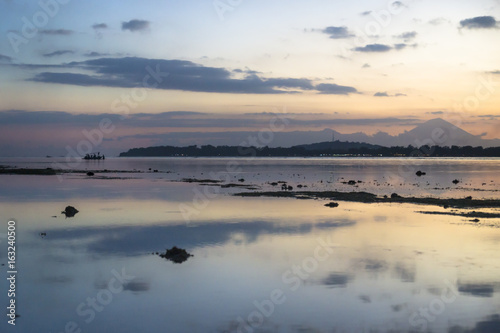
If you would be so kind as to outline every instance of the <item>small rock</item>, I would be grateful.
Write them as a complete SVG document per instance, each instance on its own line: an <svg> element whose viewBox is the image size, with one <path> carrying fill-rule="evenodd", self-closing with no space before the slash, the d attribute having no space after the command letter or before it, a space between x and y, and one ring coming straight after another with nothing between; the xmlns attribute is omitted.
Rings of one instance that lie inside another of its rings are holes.
<svg viewBox="0 0 500 333"><path fill-rule="evenodd" d="M480 220L476 218L476 219L471 220L471 222L477 223L481 221Z"/></svg>
<svg viewBox="0 0 500 333"><path fill-rule="evenodd" d="M391 195L391 199L392 197L393 199L396 198L401 198L401 196L396 193L392 193Z"/></svg>
<svg viewBox="0 0 500 333"><path fill-rule="evenodd" d="M241 182L245 182L245 180L246 179L242 178L237 181Z"/></svg>
<svg viewBox="0 0 500 333"><path fill-rule="evenodd" d="M88 173L87 171L87 176L94 176L94 173L90 171Z"/></svg>
<svg viewBox="0 0 500 333"><path fill-rule="evenodd" d="M167 249L165 253L163 254L159 254L160 257L167 259L175 263L181 263L185 262L188 258L193 256L194 255L188 253L185 249L180 249L175 246L170 249Z"/></svg>
<svg viewBox="0 0 500 333"><path fill-rule="evenodd" d="M74 217L79 211L75 208L72 206L67 206L64 211L61 212L61 214L65 214L66 217Z"/></svg>
<svg viewBox="0 0 500 333"><path fill-rule="evenodd" d="M452 182L452 183L457 184L460 182L458 179L454 179Z"/></svg>
<svg viewBox="0 0 500 333"><path fill-rule="evenodd" d="M339 204L335 202L331 202L324 205L324 206L332 208L335 208L339 206Z"/></svg>
<svg viewBox="0 0 500 333"><path fill-rule="evenodd" d="M426 175L426 173L419 170L416 172L417 177L418 176L419 177L423 175Z"/></svg>
<svg viewBox="0 0 500 333"><path fill-rule="evenodd" d="M346 183L349 185L356 185L357 182L354 180L350 180Z"/></svg>

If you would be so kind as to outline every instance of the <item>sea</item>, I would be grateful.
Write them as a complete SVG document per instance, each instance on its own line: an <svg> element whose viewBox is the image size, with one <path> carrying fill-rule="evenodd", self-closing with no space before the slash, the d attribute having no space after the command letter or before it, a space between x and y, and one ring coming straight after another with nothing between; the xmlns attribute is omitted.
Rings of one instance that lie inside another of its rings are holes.
<svg viewBox="0 0 500 333"><path fill-rule="evenodd" d="M104 160L78 161L44 157L40 158L0 158L0 168L61 169L63 173L56 175L0 174L0 301L6 314L0 321L0 332L239 332L500 332L500 221L498 208L470 209L401 203L367 203L336 200L338 207L325 207L329 200L294 197L239 196L238 193L279 191L284 183L293 192L367 192L382 196L395 193L402 196L447 198L500 199L500 159L496 158L171 158L108 158ZM191 256L177 264L159 255L174 247L185 249ZM462 215L473 211L491 214L476 220ZM67 206L75 207L79 212L71 218L62 213ZM12 299L15 303L15 321L10 318Z"/></svg>

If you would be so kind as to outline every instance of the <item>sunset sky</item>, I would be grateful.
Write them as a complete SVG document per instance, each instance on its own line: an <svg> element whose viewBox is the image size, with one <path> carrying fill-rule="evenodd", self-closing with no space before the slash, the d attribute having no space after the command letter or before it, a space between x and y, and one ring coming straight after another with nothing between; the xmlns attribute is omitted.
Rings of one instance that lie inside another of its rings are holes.
<svg viewBox="0 0 500 333"><path fill-rule="evenodd" d="M436 117L461 119L459 126L475 135L483 134L485 138L500 138L500 0L407 0L403 1L249 0L138 1L54 0L30 1L0 0L0 155L64 155L67 145L75 145L86 136L81 131L98 129L101 119L111 119L113 130L104 134L98 150L116 153L133 147L166 144L212 143L208 131L219 137L225 132L257 131L268 126L273 112L288 113L294 118L285 131L321 131L327 127L343 133L362 131L371 134L381 131L396 134ZM182 141L169 138L172 133L182 133Z"/></svg>

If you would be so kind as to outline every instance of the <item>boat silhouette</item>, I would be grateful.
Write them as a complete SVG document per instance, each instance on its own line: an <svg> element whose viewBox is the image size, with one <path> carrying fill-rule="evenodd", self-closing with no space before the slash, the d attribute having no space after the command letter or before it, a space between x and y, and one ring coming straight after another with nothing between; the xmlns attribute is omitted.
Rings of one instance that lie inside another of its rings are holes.
<svg viewBox="0 0 500 333"><path fill-rule="evenodd" d="M103 160L105 159L105 155L100 155L100 152L96 153L98 154L87 154L81 159L88 160Z"/></svg>

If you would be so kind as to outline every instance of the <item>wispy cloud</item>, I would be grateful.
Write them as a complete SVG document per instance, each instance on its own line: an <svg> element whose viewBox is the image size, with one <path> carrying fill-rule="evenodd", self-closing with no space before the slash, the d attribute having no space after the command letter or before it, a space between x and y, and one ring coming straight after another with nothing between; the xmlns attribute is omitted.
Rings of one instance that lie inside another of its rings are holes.
<svg viewBox="0 0 500 333"><path fill-rule="evenodd" d="M103 57L108 56L110 55L106 53L102 53L93 51L91 52L85 53L84 56L89 57Z"/></svg>
<svg viewBox="0 0 500 333"><path fill-rule="evenodd" d="M43 54L43 57L52 57L59 56L67 54L74 54L74 51L70 50L58 50L60 51L56 51L49 53L47 53Z"/></svg>
<svg viewBox="0 0 500 333"><path fill-rule="evenodd" d="M411 31L409 32L405 32L399 35L397 35L394 37L402 39L406 42L408 42L412 40L417 37L417 32L415 31Z"/></svg>
<svg viewBox="0 0 500 333"><path fill-rule="evenodd" d="M392 48L392 47L388 45L380 44L369 44L367 45L362 47L358 47L354 48L354 51L361 52L371 53L378 52L387 52L393 49Z"/></svg>
<svg viewBox="0 0 500 333"><path fill-rule="evenodd" d="M490 16L478 16L480 17L476 17L467 19L460 21L460 28L473 29L494 29L498 28L497 23L498 23L494 17Z"/></svg>
<svg viewBox="0 0 500 333"><path fill-rule="evenodd" d="M92 28L96 30L103 29L107 29L108 27L109 26L105 23L100 23L92 25Z"/></svg>
<svg viewBox="0 0 500 333"><path fill-rule="evenodd" d="M387 52L392 50L396 50L398 51L404 49L408 47L417 47L417 44L398 43L393 45L379 44L369 44L365 46L361 47L357 47L353 49L353 51L367 53L380 53Z"/></svg>
<svg viewBox="0 0 500 333"><path fill-rule="evenodd" d="M56 35L63 36L68 36L73 34L74 32L73 30L63 29L43 29L39 31L39 33L47 35L51 35L58 36Z"/></svg>
<svg viewBox="0 0 500 333"><path fill-rule="evenodd" d="M406 94L398 93L391 95L386 92L376 92L374 95L374 97L402 97L407 96Z"/></svg>
<svg viewBox="0 0 500 333"><path fill-rule="evenodd" d="M132 32L141 31L145 31L149 29L150 23L149 21L145 20L134 19L126 22L122 22L122 30L128 30Z"/></svg>
<svg viewBox="0 0 500 333"><path fill-rule="evenodd" d="M326 28L321 31L329 36L329 38L334 39L342 39L354 37L355 35L349 31L347 27L343 26L335 27L337 26L330 26Z"/></svg>

